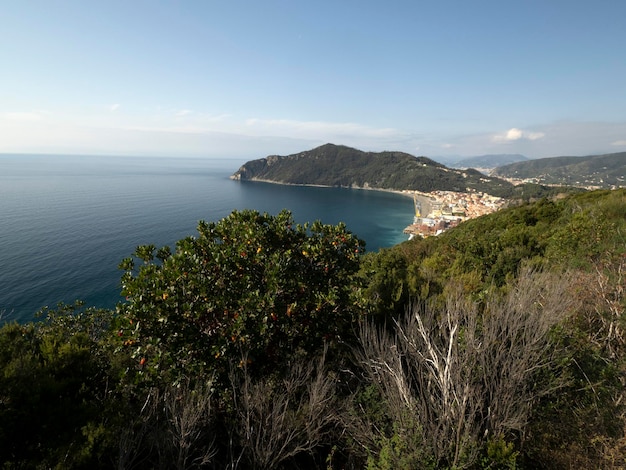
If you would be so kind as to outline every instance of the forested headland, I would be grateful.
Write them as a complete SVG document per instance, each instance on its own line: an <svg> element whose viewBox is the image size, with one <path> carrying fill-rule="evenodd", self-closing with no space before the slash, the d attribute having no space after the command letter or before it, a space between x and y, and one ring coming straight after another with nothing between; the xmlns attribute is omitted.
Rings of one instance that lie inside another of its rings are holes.
<svg viewBox="0 0 626 470"><path fill-rule="evenodd" d="M241 181L261 181L280 184L303 185L403 191L416 191L428 193L435 191L448 191L464 193L473 192L484 193L514 201L534 199L578 191L575 187L567 186L553 187L531 182L515 185L508 181L496 176L488 176L472 168L461 169L449 168L426 157L418 157L402 152L367 152L341 145L327 144L311 150L285 156L273 155L245 163L230 178Z"/></svg>
<svg viewBox="0 0 626 470"><path fill-rule="evenodd" d="M217 222L199 222L197 235L180 240L174 248L143 245L121 263L121 291L126 300L110 311L77 304L41 311L41 319L28 324L6 323L0 329L0 458L4 468L151 468L502 469L623 468L626 464L626 338L624 330L626 299L626 189L539 199L471 220L437 237L412 240L373 254L346 225L297 225L288 211L273 215L248 210L236 212Z"/></svg>
<svg viewBox="0 0 626 470"><path fill-rule="evenodd" d="M342 145L327 144L311 150L285 156L272 156L247 162L231 178L238 180L259 180L285 184L315 185L337 187L397 190L415 190L423 192L438 190L465 192L469 190L483 192L498 196L508 196L513 187L511 183L499 178L487 176L473 169L461 170L448 168L426 157L417 157L401 152L366 152Z"/></svg>

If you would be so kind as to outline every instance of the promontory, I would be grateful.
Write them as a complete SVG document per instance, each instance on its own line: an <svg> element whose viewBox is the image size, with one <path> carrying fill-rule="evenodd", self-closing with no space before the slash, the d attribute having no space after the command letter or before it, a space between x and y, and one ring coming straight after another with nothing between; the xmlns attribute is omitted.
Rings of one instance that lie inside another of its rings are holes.
<svg viewBox="0 0 626 470"><path fill-rule="evenodd" d="M285 156L274 155L250 161L241 166L230 178L238 180L262 181L281 184L326 186L333 187L396 190L407 190L424 192L439 191L471 192L475 191L496 195L507 193L511 190L512 184L499 178L487 176L474 169L459 170L449 168L426 157L416 157L407 153L390 151L378 152L366 152L342 145L326 144L311 150Z"/></svg>

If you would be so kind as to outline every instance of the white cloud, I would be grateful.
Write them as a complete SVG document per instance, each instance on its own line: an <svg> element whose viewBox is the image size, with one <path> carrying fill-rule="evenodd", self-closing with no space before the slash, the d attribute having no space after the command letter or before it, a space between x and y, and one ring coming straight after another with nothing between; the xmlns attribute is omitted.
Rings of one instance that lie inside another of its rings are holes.
<svg viewBox="0 0 626 470"><path fill-rule="evenodd" d="M545 133L541 132L528 132L521 130L517 128L512 128L502 134L493 135L492 140L494 142L512 142L522 140L530 140L532 141L541 139L545 137Z"/></svg>
<svg viewBox="0 0 626 470"><path fill-rule="evenodd" d="M460 130L448 129L436 132L380 127L354 121L348 122L283 119L248 118L231 114L213 114L172 107L158 109L147 115L119 113L120 103L100 108L100 112L77 116L38 110L15 112L0 112L0 152L32 152L55 153L59 152L117 154L191 155L242 156L251 159L273 154L290 154L326 143L342 144L368 151L395 150L433 157L453 154L463 156L503 153L519 153L532 158L565 155L588 155L615 152L626 146L626 122L574 122L568 121L538 124L524 128L512 127L497 133L464 133Z"/></svg>
<svg viewBox="0 0 626 470"><path fill-rule="evenodd" d="M247 131L257 134L281 135L285 134L302 138L306 138L329 139L343 136L376 138L385 137L394 137L400 134L397 130L389 128L375 128L353 123L346 123L323 121L304 121L277 119L261 119L254 118L246 120Z"/></svg>
<svg viewBox="0 0 626 470"><path fill-rule="evenodd" d="M35 111L33 112L12 112L0 113L0 118L11 121L40 121L44 116L45 112L39 111Z"/></svg>
<svg viewBox="0 0 626 470"><path fill-rule="evenodd" d="M455 155L470 156L489 154L512 153L518 153L533 158L564 156L597 155L619 151L621 146L626 146L626 122L592 122L559 121L533 125L531 130L520 128L512 128L521 131L521 135L513 129L496 134L489 134L439 135L426 141L422 139L415 139L428 156L435 156L442 155L442 143L453 143Z"/></svg>
<svg viewBox="0 0 626 470"><path fill-rule="evenodd" d="M506 140L510 141L514 140L518 140L523 137L521 136L523 135L522 131L516 128L512 128L506 132L505 139Z"/></svg>
<svg viewBox="0 0 626 470"><path fill-rule="evenodd" d="M545 138L545 133L541 132L533 132L526 134L526 136L527 139L532 141L542 139L544 136Z"/></svg>

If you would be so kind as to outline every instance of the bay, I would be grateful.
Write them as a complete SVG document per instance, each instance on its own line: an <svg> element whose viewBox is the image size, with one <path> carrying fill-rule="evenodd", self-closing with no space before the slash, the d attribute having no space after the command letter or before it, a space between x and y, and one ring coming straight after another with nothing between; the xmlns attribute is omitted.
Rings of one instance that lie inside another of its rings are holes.
<svg viewBox="0 0 626 470"><path fill-rule="evenodd" d="M244 162L231 159L202 159L92 156L0 155L0 324L8 320L29 321L41 307L81 299L91 306L111 308L121 300L119 262L141 244L169 245L173 248L177 240L196 233L198 220L217 221L234 210L251 209L275 214L284 209L290 210L298 223L317 220L330 224L345 222L349 230L366 241L367 252L390 246L407 239L401 230L413 221L413 203L410 198L393 193L333 188L287 186L256 182L239 182L228 179Z"/></svg>

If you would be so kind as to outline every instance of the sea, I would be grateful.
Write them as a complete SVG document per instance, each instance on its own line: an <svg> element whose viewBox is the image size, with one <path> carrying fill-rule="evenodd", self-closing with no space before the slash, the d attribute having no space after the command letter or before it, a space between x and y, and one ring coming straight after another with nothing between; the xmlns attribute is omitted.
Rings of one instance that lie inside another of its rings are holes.
<svg viewBox="0 0 626 470"><path fill-rule="evenodd" d="M406 240L402 231L413 219L413 202L411 198L394 193L363 190L279 185L259 182L235 181L228 178L246 161L234 159L129 157L0 154L0 324L10 321L26 322L35 319L37 311L46 306L53 308L60 302L69 303L82 299L87 307L112 308L121 301L119 261L132 254L138 245L147 244L175 246L177 240L196 234L198 220L217 221L235 210L250 209L275 214L284 209L290 210L297 224L319 220L327 224L346 223L348 229L366 242L366 251L377 251Z"/></svg>

